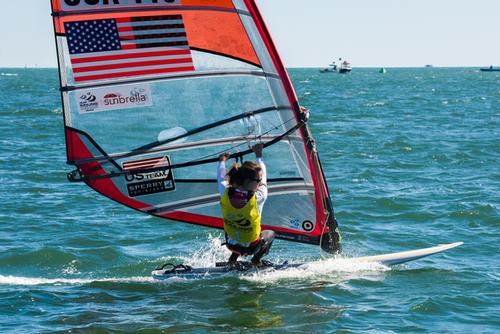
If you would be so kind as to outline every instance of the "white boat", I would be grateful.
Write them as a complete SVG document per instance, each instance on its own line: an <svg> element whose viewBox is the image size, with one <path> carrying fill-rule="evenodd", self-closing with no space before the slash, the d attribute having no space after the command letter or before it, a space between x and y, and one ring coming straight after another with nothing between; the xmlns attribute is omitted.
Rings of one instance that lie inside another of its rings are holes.
<svg viewBox="0 0 500 334"><path fill-rule="evenodd" d="M351 72L352 68L350 63L347 61L342 61L342 58L339 58L340 65L337 65L335 61L334 61L325 68L320 69L321 74L322 73L335 72L342 73L347 73Z"/></svg>
<svg viewBox="0 0 500 334"><path fill-rule="evenodd" d="M352 68L350 63L347 61L343 61L339 67L338 70L339 73L347 73L351 72Z"/></svg>
<svg viewBox="0 0 500 334"><path fill-rule="evenodd" d="M321 74L322 73L335 72L337 71L337 66L334 60L332 63L328 65L328 67L320 69Z"/></svg>

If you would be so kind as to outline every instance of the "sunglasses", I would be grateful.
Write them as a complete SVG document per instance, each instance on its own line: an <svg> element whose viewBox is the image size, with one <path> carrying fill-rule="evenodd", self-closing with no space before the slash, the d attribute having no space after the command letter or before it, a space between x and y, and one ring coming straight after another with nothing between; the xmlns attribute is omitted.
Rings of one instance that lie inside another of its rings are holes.
<svg viewBox="0 0 500 334"><path fill-rule="evenodd" d="M252 178L249 180L254 181L258 183L260 183L262 180L262 178L256 179L257 178Z"/></svg>

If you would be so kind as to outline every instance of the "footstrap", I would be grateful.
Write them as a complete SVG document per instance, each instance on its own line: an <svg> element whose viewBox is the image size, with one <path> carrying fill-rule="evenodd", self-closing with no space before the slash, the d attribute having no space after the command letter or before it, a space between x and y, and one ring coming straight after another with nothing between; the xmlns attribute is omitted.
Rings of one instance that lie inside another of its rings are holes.
<svg viewBox="0 0 500 334"><path fill-rule="evenodd" d="M160 267L155 269L156 270L165 270L165 274L181 273L191 271L192 269L192 267L188 265L182 264L174 265L176 264L170 263L166 263Z"/></svg>

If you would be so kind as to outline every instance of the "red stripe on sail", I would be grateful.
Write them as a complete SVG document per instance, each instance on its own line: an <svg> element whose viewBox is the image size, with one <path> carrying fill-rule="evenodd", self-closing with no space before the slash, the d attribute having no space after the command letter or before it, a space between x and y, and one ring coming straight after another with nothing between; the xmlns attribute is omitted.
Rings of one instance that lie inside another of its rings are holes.
<svg viewBox="0 0 500 334"><path fill-rule="evenodd" d="M222 229L223 227L223 222L222 218L185 212L177 211L159 215L162 217L180 221L185 222L217 228Z"/></svg>
<svg viewBox="0 0 500 334"><path fill-rule="evenodd" d="M97 71L106 70L119 69L133 67L139 67L160 65L189 63L193 62L191 58L181 58L179 59L169 59L163 60L145 61L139 62L121 63L105 65L93 66L74 68L73 71L75 73L80 73Z"/></svg>
<svg viewBox="0 0 500 334"><path fill-rule="evenodd" d="M124 77L131 76L136 76L158 74L165 73L180 72L193 71L195 70L193 66L186 67L169 68L161 69L147 70L124 72L96 75L75 77L76 82L88 81L108 79Z"/></svg>
<svg viewBox="0 0 500 334"><path fill-rule="evenodd" d="M137 45L135 44L126 44L128 45L123 45L121 46L122 50L124 50L137 49Z"/></svg>
<svg viewBox="0 0 500 334"><path fill-rule="evenodd" d="M122 32L139 31L148 30L169 29L183 29L185 28L184 24L181 23L177 24L170 24L164 23L166 24L158 24L146 26L140 25L142 26L122 26L118 27L118 32Z"/></svg>
<svg viewBox="0 0 500 334"><path fill-rule="evenodd" d="M162 217L189 223L223 229L223 219L218 217L211 216L191 213L187 212L179 211L175 211L167 213L158 215ZM273 230L277 232L299 235L318 236L319 234L312 231L310 232L300 231L272 226L262 225L262 229L269 230Z"/></svg>
<svg viewBox="0 0 500 334"><path fill-rule="evenodd" d="M123 167L126 168L126 166L130 166L138 164L151 163L155 162L164 161L166 160L165 157L156 157L154 158L145 159L141 160L129 161L123 163Z"/></svg>
<svg viewBox="0 0 500 334"><path fill-rule="evenodd" d="M130 23L131 21L129 17L122 17L120 18L115 18L115 21L118 23Z"/></svg>
<svg viewBox="0 0 500 334"><path fill-rule="evenodd" d="M143 160L129 161L123 163L123 169L126 170L133 170L150 168L167 167L169 166L168 160L164 157L158 157L156 158L147 159Z"/></svg>
<svg viewBox="0 0 500 334"><path fill-rule="evenodd" d="M135 29L131 26L126 26L128 27L120 27L116 28L118 29L118 32L130 32L134 30Z"/></svg>
<svg viewBox="0 0 500 334"><path fill-rule="evenodd" d="M144 170L152 168L168 167L170 165L167 163L159 163L155 164L147 164L132 166L125 168L125 167L122 169L127 170Z"/></svg>
<svg viewBox="0 0 500 334"><path fill-rule="evenodd" d="M155 51L134 53L126 54L122 54L101 56L78 58L72 59L72 63L77 64L91 62L105 61L125 59L134 58L155 57L162 56L185 55L189 55L191 54L190 50L170 50L166 51Z"/></svg>
<svg viewBox="0 0 500 334"><path fill-rule="evenodd" d="M132 35L128 35L130 36L120 36L120 38L119 39L123 41L129 41L137 39Z"/></svg>

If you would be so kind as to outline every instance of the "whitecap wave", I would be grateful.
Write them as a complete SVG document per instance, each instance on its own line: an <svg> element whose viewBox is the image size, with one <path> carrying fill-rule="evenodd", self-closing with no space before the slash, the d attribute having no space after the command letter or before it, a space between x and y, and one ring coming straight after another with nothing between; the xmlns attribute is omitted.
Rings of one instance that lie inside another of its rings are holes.
<svg viewBox="0 0 500 334"><path fill-rule="evenodd" d="M209 233L208 242L200 247L193 255L189 257L184 259L187 265L194 267L208 267L215 266L216 262L222 262L227 261L231 253L226 247L220 246L223 242L221 234L214 235Z"/></svg>
<svg viewBox="0 0 500 334"><path fill-rule="evenodd" d="M7 276L0 275L0 285L18 285L23 286L46 285L81 285L88 284L96 282L104 282L127 283L132 283L153 282L153 277L140 277L118 278L74 278L70 279L66 278L49 278L33 277Z"/></svg>
<svg viewBox="0 0 500 334"><path fill-rule="evenodd" d="M371 262L359 261L354 259L344 258L335 258L309 262L299 267L280 270L264 270L241 278L251 281L265 283L271 283L282 280L298 279L303 280L320 279L320 280L333 278L338 281L345 281L346 279L359 278L361 274L368 278L374 274L378 275L382 272L391 271L390 267L381 264L377 262Z"/></svg>
<svg viewBox="0 0 500 334"><path fill-rule="evenodd" d="M370 107L368 108L375 107L382 107L386 105L386 103L382 101L375 101L373 102L369 102L365 104L365 107Z"/></svg>

